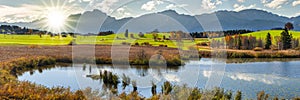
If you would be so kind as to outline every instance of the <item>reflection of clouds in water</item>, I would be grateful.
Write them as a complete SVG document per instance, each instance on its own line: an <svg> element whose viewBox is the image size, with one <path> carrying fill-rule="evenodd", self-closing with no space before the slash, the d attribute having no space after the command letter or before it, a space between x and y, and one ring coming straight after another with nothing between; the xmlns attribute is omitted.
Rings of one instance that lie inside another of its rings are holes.
<svg viewBox="0 0 300 100"><path fill-rule="evenodd" d="M252 81L256 81L271 85L271 84L275 84L279 85L286 80L287 80L286 78L273 75L256 74L251 74L241 73L229 73L231 74L226 75L230 78L234 80L239 80L250 81L248 82Z"/></svg>
<svg viewBox="0 0 300 100"><path fill-rule="evenodd" d="M178 75L172 74L164 74L164 78L168 81L173 82L180 82L180 79L176 76Z"/></svg>
<svg viewBox="0 0 300 100"><path fill-rule="evenodd" d="M256 79L248 75L244 74L236 74L235 75L231 75L227 76L234 80L239 80L252 81L256 80Z"/></svg>
<svg viewBox="0 0 300 100"><path fill-rule="evenodd" d="M210 71L204 70L202 74L204 75L202 76L209 78L211 75L212 71Z"/></svg>

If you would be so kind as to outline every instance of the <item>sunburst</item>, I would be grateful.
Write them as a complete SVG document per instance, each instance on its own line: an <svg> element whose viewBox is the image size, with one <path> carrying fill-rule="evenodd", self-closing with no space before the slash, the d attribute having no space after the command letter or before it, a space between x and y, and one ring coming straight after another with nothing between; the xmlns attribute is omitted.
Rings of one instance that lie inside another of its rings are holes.
<svg viewBox="0 0 300 100"><path fill-rule="evenodd" d="M69 24L71 22L75 22L75 20L72 20L68 19L68 17L71 13L75 6L73 5L68 4L68 6L66 6L68 2L68 0L62 0L64 1L58 0L48 0L50 1L45 0L41 0L42 4L43 2L44 8L42 18L42 20L37 23L41 28L42 29L47 30L45 31L51 32L57 34L64 32L69 32L73 30L74 28L75 27Z"/></svg>

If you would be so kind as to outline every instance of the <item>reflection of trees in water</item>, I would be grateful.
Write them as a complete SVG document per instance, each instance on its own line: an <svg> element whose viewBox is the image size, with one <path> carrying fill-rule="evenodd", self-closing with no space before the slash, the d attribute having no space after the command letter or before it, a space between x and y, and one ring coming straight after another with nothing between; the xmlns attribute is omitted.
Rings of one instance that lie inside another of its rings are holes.
<svg viewBox="0 0 300 100"><path fill-rule="evenodd" d="M149 74L148 71L149 67L147 66L136 66L135 68L138 75L143 77L148 75Z"/></svg>
<svg viewBox="0 0 300 100"><path fill-rule="evenodd" d="M287 62L282 62L280 66L279 73L277 74L280 74L282 76L289 76L290 73L291 75L291 73L288 68L290 66L292 66Z"/></svg>
<svg viewBox="0 0 300 100"><path fill-rule="evenodd" d="M149 69L150 69L155 72L157 72L158 76L162 76L163 71L164 72L168 73L170 71L172 72L173 71L177 72L178 71L180 67L179 66L167 67L162 67L158 66L156 67L142 66L131 66L131 69L136 69L136 74L140 76L144 77L148 75L149 75Z"/></svg>
<svg viewBox="0 0 300 100"><path fill-rule="evenodd" d="M91 65L89 67L89 72L91 75L92 70Z"/></svg>
<svg viewBox="0 0 300 100"><path fill-rule="evenodd" d="M86 69L86 65L83 65L83 66L82 70L85 71Z"/></svg>
<svg viewBox="0 0 300 100"><path fill-rule="evenodd" d="M49 66L44 66L42 67L29 69L25 69L18 73L16 73L17 76L21 76L24 72L28 72L29 70L29 74L32 75L37 71L40 73L43 73L43 70L49 70L53 68L57 67L59 66L51 65L47 65Z"/></svg>

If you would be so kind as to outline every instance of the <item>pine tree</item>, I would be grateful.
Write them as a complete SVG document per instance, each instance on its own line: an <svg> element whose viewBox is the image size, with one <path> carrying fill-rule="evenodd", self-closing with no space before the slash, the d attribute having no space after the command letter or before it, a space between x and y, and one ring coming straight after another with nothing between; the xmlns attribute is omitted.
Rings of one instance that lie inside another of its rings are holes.
<svg viewBox="0 0 300 100"><path fill-rule="evenodd" d="M266 39L265 49L270 49L270 47L272 44L271 36L270 33L268 33Z"/></svg>
<svg viewBox="0 0 300 100"><path fill-rule="evenodd" d="M124 34L127 39L128 37L128 29L126 29L125 34Z"/></svg>
<svg viewBox="0 0 300 100"><path fill-rule="evenodd" d="M282 32L281 35L281 39L283 46L283 48L284 50L292 48L291 47L291 45L292 35L289 34L287 30L286 30Z"/></svg>

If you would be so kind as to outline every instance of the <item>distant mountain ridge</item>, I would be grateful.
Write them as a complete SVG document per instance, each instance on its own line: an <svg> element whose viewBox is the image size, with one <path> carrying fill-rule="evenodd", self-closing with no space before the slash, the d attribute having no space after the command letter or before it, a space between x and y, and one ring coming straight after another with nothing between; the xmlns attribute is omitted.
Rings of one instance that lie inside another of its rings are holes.
<svg viewBox="0 0 300 100"><path fill-rule="evenodd" d="M106 14L96 9L96 10L84 12L83 14L79 14L71 15L67 18L70 20L76 20L76 22L68 22L71 26L76 28L75 32L84 33L93 33L101 31L108 31L108 30L116 32L116 33L123 32L127 29L131 32L149 32L157 29L164 32L171 31L181 30L191 32L212 31L216 31L212 29L203 29L198 21L207 20L205 23L200 24L209 24L219 22L223 30L227 30L246 29L255 31L258 30L266 30L274 28L283 27L285 23L290 22L294 23L295 30L300 30L300 16L291 18L286 17L277 15L270 12L255 9L251 9L243 10L238 12L232 11L217 11L213 13L192 16L190 15L179 14L173 10L168 10L156 13L146 14L135 18L129 17L130 18L117 19ZM210 20L213 16L217 16L218 20ZM33 26L32 23L28 23L28 26ZM27 24L22 23L23 26ZM210 27L215 27L214 25Z"/></svg>

